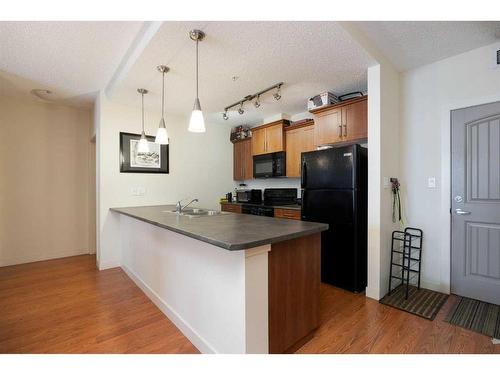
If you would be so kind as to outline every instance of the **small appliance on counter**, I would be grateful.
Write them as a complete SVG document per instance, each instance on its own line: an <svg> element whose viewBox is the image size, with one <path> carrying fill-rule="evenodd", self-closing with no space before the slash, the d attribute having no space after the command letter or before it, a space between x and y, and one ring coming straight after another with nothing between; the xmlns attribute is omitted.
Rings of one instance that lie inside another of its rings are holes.
<svg viewBox="0 0 500 375"><path fill-rule="evenodd" d="M241 203L247 203L258 204L262 203L262 190L258 189L237 189L236 192L236 202Z"/></svg>
<svg viewBox="0 0 500 375"><path fill-rule="evenodd" d="M286 159L285 152L274 152L276 153L271 153L253 156L253 172L254 178L263 178L282 177L286 177Z"/></svg>
<svg viewBox="0 0 500 375"><path fill-rule="evenodd" d="M298 189L294 188L269 188L264 190L264 205L269 206L276 206L297 205L297 197Z"/></svg>

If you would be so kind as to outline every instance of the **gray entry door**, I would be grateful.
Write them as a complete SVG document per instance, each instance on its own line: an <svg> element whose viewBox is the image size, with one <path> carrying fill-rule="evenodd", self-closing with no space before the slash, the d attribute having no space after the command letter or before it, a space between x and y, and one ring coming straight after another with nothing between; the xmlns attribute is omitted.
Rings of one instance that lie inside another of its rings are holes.
<svg viewBox="0 0 500 375"><path fill-rule="evenodd" d="M451 210L451 228L452 232L451 245L451 293L500 305L500 102L451 111L451 159L452 163Z"/></svg>

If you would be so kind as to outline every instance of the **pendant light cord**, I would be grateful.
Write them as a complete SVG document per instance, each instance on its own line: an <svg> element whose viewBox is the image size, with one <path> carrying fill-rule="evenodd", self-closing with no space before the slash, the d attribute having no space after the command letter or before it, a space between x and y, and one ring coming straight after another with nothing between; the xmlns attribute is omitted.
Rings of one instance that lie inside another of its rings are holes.
<svg viewBox="0 0 500 375"><path fill-rule="evenodd" d="M199 41L197 38L196 43L196 97L198 100L199 96L198 92L199 90L198 85L199 80L198 75L198 64L199 66L198 59L198 45Z"/></svg>
<svg viewBox="0 0 500 375"><path fill-rule="evenodd" d="M163 70L162 75L162 118L164 118L164 81L165 73Z"/></svg>
<svg viewBox="0 0 500 375"><path fill-rule="evenodd" d="M141 93L142 107L142 131L144 134L144 93Z"/></svg>

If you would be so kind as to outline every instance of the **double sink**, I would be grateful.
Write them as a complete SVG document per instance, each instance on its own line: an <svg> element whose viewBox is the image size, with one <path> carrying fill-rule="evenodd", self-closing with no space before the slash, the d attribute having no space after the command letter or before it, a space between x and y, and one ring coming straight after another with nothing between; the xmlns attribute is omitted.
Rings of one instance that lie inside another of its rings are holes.
<svg viewBox="0 0 500 375"><path fill-rule="evenodd" d="M227 213L215 210L210 210L198 208L190 208L188 209L183 209L180 213L176 210L172 210L162 211L163 212L187 217L192 218L207 216L214 216L218 215L227 214Z"/></svg>

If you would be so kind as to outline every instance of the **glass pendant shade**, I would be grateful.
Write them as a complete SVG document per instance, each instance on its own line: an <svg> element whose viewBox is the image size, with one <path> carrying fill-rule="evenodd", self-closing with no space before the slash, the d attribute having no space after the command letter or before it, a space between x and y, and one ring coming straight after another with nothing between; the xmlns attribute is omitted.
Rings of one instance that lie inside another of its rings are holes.
<svg viewBox="0 0 500 375"><path fill-rule="evenodd" d="M158 128L155 140L156 143L164 145L168 145L169 141L168 137L168 133L166 128L164 119L162 118L160 121L159 128Z"/></svg>
<svg viewBox="0 0 500 375"><path fill-rule="evenodd" d="M144 131L142 131L141 137L138 144L137 148L137 152L140 153L148 153L149 151L149 147L147 139Z"/></svg>
<svg viewBox="0 0 500 375"><path fill-rule="evenodd" d="M190 120L189 124L188 131L198 133L202 133L206 131L204 119L199 100L200 99L196 98Z"/></svg>

